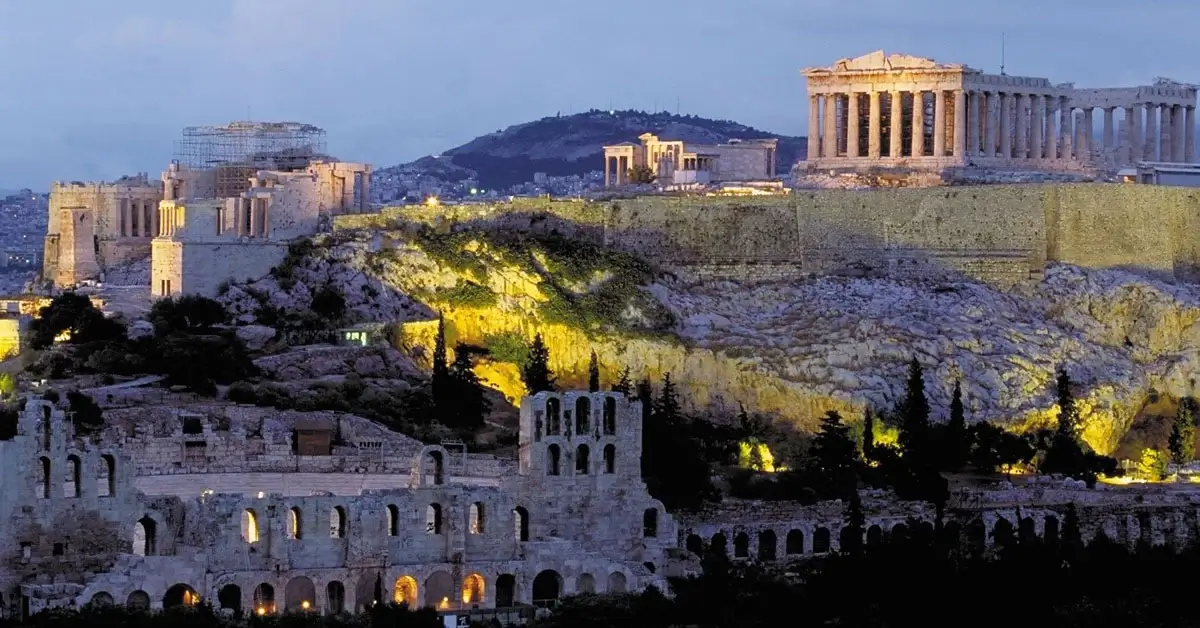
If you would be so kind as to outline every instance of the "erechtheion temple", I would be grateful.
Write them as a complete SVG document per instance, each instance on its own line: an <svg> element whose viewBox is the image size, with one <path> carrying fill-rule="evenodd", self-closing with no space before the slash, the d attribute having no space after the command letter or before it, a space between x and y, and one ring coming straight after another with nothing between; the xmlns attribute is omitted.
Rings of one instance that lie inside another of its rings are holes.
<svg viewBox="0 0 1200 628"><path fill-rule="evenodd" d="M850 170L882 166L937 170L960 167L1069 171L1104 169L1143 161L1195 162L1195 131L1196 87L1160 78L1150 85L1122 88L1081 89L1070 83L1054 83L1044 78L989 74L962 64L943 64L930 59L878 51L853 59L841 59L830 67L804 69L809 99L808 166L812 169ZM1095 130L1100 117L1099 140Z"/></svg>
<svg viewBox="0 0 1200 628"><path fill-rule="evenodd" d="M777 139L732 140L722 144L686 144L679 140L662 140L652 133L645 133L638 137L640 143L626 142L603 147L605 162L605 187L629 184L629 172L636 167L649 167L657 182L672 185L702 184L737 181L759 181L773 178L777 170Z"/></svg>

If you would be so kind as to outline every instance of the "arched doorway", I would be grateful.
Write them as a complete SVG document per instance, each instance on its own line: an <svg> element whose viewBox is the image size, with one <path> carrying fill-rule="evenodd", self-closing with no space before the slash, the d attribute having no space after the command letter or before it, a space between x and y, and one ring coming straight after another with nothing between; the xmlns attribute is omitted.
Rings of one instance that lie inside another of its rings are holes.
<svg viewBox="0 0 1200 628"><path fill-rule="evenodd" d="M1043 537L1045 544L1053 546L1058 544L1059 540L1059 523L1058 518L1052 515L1047 515L1044 520Z"/></svg>
<svg viewBox="0 0 1200 628"><path fill-rule="evenodd" d="M166 591L163 600L163 608L168 609L183 606L195 606L200 600L198 594L189 585L183 584L175 584Z"/></svg>
<svg viewBox="0 0 1200 628"><path fill-rule="evenodd" d="M759 533L758 546L758 560L767 562L776 560L777 554L777 538L775 532L771 530L764 530Z"/></svg>
<svg viewBox="0 0 1200 628"><path fill-rule="evenodd" d="M88 604L94 607L108 607L114 605L114 600L111 594L102 591L97 593L92 596Z"/></svg>
<svg viewBox="0 0 1200 628"><path fill-rule="evenodd" d="M711 540L710 545L711 550L716 554L725 555L727 551L727 542L726 537L723 533L719 532L714 534Z"/></svg>
<svg viewBox="0 0 1200 628"><path fill-rule="evenodd" d="M579 576L577 580L576 591L577 594L594 594L596 591L594 576L588 573L584 573Z"/></svg>
<svg viewBox="0 0 1200 628"><path fill-rule="evenodd" d="M482 576L477 573L473 573L466 576L463 582L461 599L464 606L469 607L473 605L476 606L483 604L485 596L485 582Z"/></svg>
<svg viewBox="0 0 1200 628"><path fill-rule="evenodd" d="M533 605L544 608L549 608L555 606L562 592L562 577L558 572L551 570L545 570L537 574L533 582Z"/></svg>
<svg viewBox="0 0 1200 628"><path fill-rule="evenodd" d="M148 611L150 608L150 597L145 591L137 590L130 594L127 599L126 605L129 610L134 611Z"/></svg>
<svg viewBox="0 0 1200 628"><path fill-rule="evenodd" d="M514 518L514 531L517 542L526 542L530 540L530 524L528 511L523 507L518 506L513 510Z"/></svg>
<svg viewBox="0 0 1200 628"><path fill-rule="evenodd" d="M418 605L418 586L416 581L413 577L405 575L398 578L394 585L393 600L396 605L406 605L411 609L416 609Z"/></svg>
<svg viewBox="0 0 1200 628"><path fill-rule="evenodd" d="M426 606L432 607L442 610L449 608L452 602L454 594L454 583L451 575L445 571L436 571L426 579L424 599Z"/></svg>
<svg viewBox="0 0 1200 628"><path fill-rule="evenodd" d="M882 528L878 525L872 525L867 529L866 536L866 541L868 546L874 547L882 544L883 538Z"/></svg>
<svg viewBox="0 0 1200 628"><path fill-rule="evenodd" d="M239 586L232 584L227 584L218 591L218 600L219 608L236 611L240 611L242 607L242 594Z"/></svg>
<svg viewBox="0 0 1200 628"><path fill-rule="evenodd" d="M497 578L496 585L496 595L495 606L498 608L509 608L515 606L516 594L516 580L514 575L510 574L502 574Z"/></svg>
<svg viewBox="0 0 1200 628"><path fill-rule="evenodd" d="M267 583L261 583L255 588L253 596L254 612L258 615L274 614L276 610L274 587Z"/></svg>
<svg viewBox="0 0 1200 628"><path fill-rule="evenodd" d="M141 556L150 556L155 555L156 549L156 522L147 515L135 523L133 535L133 554Z"/></svg>
<svg viewBox="0 0 1200 628"><path fill-rule="evenodd" d="M300 576L291 579L285 586L285 608L287 612L307 612L313 609L316 601L316 587L308 577Z"/></svg>
<svg viewBox="0 0 1200 628"><path fill-rule="evenodd" d="M339 581L330 581L326 588L326 598L325 613L328 615L335 615L345 612L345 589L343 584Z"/></svg>
<svg viewBox="0 0 1200 628"><path fill-rule="evenodd" d="M1014 532L1012 524L1003 518L998 518L993 528L993 538L996 545L1002 547L1009 547L1014 544Z"/></svg>
<svg viewBox="0 0 1200 628"><path fill-rule="evenodd" d="M612 593L625 593L627 589L627 579L624 573L620 572L613 572L608 576L607 588L607 592Z"/></svg>
<svg viewBox="0 0 1200 628"><path fill-rule="evenodd" d="M698 556L703 556L703 542L700 536L695 534L689 534L686 540L685 546L688 551Z"/></svg>

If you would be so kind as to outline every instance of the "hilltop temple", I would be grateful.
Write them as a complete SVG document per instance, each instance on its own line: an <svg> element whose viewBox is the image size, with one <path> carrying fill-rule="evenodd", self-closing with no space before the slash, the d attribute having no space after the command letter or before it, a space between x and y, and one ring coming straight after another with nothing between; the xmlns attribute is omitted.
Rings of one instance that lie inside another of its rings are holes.
<svg viewBox="0 0 1200 628"><path fill-rule="evenodd" d="M899 167L933 170L961 167L1056 171L1109 169L1142 161L1196 163L1195 131L1196 86L1158 78L1151 85L1117 88L1076 88L1073 83L1053 83L1045 78L991 74L956 63L941 63L925 58L877 51L854 59L842 59L830 66L804 69L809 99L808 169L813 170L856 170L879 167ZM1096 134L1096 117L1102 118L1098 140Z"/></svg>

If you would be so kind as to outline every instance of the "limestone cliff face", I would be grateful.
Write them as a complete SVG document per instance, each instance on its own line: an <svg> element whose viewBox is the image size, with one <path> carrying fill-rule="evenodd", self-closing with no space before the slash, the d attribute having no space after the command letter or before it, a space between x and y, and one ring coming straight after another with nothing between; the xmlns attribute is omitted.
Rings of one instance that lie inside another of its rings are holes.
<svg viewBox="0 0 1200 628"><path fill-rule="evenodd" d="M906 363L915 355L926 367L927 390L936 417L945 415L954 381L961 380L971 419L1003 421L1019 429L1054 424L1054 373L1061 366L1076 380L1087 440L1101 452L1113 450L1152 390L1177 395L1193 394L1200 336L1200 288L1155 282L1130 273L1051 266L1041 281L1006 293L979 283L926 283L871 279L828 278L775 283L684 282L662 277L643 289L606 292L620 312L620 324L603 326L563 314L553 295L566 284L576 295L605 290L607 270L592 267L593 282L556 281L552 263L532 253L535 264L513 262L511 252L483 241L460 241L459 256L452 264L417 241L397 234L333 245L327 258L386 288L379 294L406 293L445 314L451 342L495 343L497 338L529 338L540 332L550 348L553 367L565 385L583 385L590 353L597 352L606 385L626 366L634 379L671 374L693 407L745 409L779 415L809 429L830 408L855 419L866 405L890 408L902 394ZM404 323L401 339L429 355L437 323L428 320ZM490 366L483 375L511 397L521 394L515 368ZM664 320L655 307L670 310L674 324L667 331L646 322Z"/></svg>

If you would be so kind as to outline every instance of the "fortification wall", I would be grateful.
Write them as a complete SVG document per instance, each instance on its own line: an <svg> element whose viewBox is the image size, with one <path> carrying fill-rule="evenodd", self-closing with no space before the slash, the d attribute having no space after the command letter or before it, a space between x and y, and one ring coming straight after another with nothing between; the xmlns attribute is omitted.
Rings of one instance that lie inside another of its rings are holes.
<svg viewBox="0 0 1200 628"><path fill-rule="evenodd" d="M679 268L698 278L726 277L767 280L812 274L851 274L930 277L945 273L960 273L1001 286L1039 276L1048 260L1096 268L1128 268L1187 279L1200 275L1200 243L1187 235L1200 226L1200 192L1188 188L1103 184L1047 184L1043 185L1001 185L859 191L840 190L800 191L787 196L742 198L685 196L653 196L599 202L521 198L504 204L383 209L381 213L335 217L336 229L382 228L409 221L441 228L467 223L563 233L632 250L658 263Z"/></svg>

